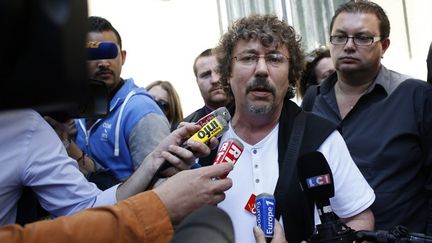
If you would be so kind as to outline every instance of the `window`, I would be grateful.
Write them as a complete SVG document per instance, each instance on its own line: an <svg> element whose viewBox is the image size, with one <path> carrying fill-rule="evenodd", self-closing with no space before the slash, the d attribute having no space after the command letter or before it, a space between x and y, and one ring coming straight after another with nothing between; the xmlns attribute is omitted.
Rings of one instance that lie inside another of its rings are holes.
<svg viewBox="0 0 432 243"><path fill-rule="evenodd" d="M278 16L294 27L297 32L302 38L303 47L306 51L310 51L320 46L325 45L329 42L329 30L331 19L336 8L341 4L348 2L350 0L264 0L218 0L218 3L221 34L226 30L228 25L237 19L252 14L274 14Z"/></svg>

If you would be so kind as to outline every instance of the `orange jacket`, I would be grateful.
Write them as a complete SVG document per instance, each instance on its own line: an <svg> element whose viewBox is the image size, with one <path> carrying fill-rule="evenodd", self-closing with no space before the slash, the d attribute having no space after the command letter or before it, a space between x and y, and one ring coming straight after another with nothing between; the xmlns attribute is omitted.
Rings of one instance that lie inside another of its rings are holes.
<svg viewBox="0 0 432 243"><path fill-rule="evenodd" d="M122 201L113 206L99 207L86 210L71 216L60 217L53 220L46 220L28 224L23 227L16 225L8 225L0 228L0 242L40 242L47 243L90 242L94 243L103 242L169 242L173 234L173 228L170 219L164 206L157 195L153 191L148 191Z"/></svg>

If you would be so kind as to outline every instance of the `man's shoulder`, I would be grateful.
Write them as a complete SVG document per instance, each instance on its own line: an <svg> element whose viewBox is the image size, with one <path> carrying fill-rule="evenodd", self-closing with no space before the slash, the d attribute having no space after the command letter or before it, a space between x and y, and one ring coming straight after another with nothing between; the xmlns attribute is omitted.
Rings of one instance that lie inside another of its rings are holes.
<svg viewBox="0 0 432 243"><path fill-rule="evenodd" d="M201 118L206 115L205 111L205 107L203 107L195 111L189 115L185 118L182 120L185 122L195 122L199 120Z"/></svg>

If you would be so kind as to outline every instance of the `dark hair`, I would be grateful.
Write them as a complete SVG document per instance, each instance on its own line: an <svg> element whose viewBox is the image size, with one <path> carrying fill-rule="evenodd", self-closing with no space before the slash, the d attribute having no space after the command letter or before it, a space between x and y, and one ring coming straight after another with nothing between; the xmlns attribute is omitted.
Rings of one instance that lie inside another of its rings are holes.
<svg viewBox="0 0 432 243"><path fill-rule="evenodd" d="M122 48L122 41L119 33L112 25L109 21L104 18L96 16L92 16L88 17L89 32L95 32L112 31L116 35L120 49Z"/></svg>
<svg viewBox="0 0 432 243"><path fill-rule="evenodd" d="M305 69L301 78L297 86L297 93L301 96L299 97L303 97L305 93L307 88L312 85L316 85L318 84L320 80L317 80L315 69L315 68L320 61L324 58L329 58L330 56L330 52L328 48L324 47L320 47L312 51L306 55L306 62Z"/></svg>
<svg viewBox="0 0 432 243"><path fill-rule="evenodd" d="M289 63L289 76L287 82L289 82L289 90L286 95L290 98L294 97L294 89L298 80L301 76L304 66L304 58L300 43L301 39L296 33L293 27L278 19L278 17L274 15L252 15L240 19L236 21L230 26L228 30L221 38L218 45L214 50L218 61L218 71L220 74L220 81L226 93L233 97L228 80L231 76L232 69L233 51L236 44L239 40L243 40L247 41L252 40L259 40L263 46L268 47L274 44L277 46L285 46L289 53L290 62Z"/></svg>
<svg viewBox="0 0 432 243"><path fill-rule="evenodd" d="M333 28L334 22L338 15L343 12L348 13L370 13L375 14L379 21L380 35L383 39L389 37L390 33L390 23L388 17L383 9L377 4L373 2L367 1L358 1L354 2L352 1L342 5L336 10L334 15L332 18L330 26L330 35Z"/></svg>
<svg viewBox="0 0 432 243"><path fill-rule="evenodd" d="M200 53L195 59L193 65L193 70L196 77L197 77L198 73L197 75L197 69L196 64L199 58L204 57L210 56L214 55L212 53L212 49L210 48L208 49L207 49Z"/></svg>

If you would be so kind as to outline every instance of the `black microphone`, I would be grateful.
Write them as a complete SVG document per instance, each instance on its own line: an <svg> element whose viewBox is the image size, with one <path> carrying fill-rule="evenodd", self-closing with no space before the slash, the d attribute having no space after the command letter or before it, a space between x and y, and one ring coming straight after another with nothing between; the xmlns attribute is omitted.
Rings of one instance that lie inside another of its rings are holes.
<svg viewBox="0 0 432 243"><path fill-rule="evenodd" d="M340 221L333 211L331 207L329 199L334 196L333 176L330 168L323 154L316 151L314 152L306 153L298 159L298 173L300 180L301 186L308 199L315 202L321 222L321 224L317 226L317 232L312 235L309 242L353 242L355 238L355 231L350 228Z"/></svg>
<svg viewBox="0 0 432 243"><path fill-rule="evenodd" d="M91 41L93 42L88 42L86 47L87 53L87 60L92 60L111 59L116 58L118 54L118 49L116 44L112 42L103 42Z"/></svg>
<svg viewBox="0 0 432 243"><path fill-rule="evenodd" d="M226 212L215 206L205 206L193 212L183 220L175 231L171 243L197 242L216 243L234 243L234 230L232 222Z"/></svg>

